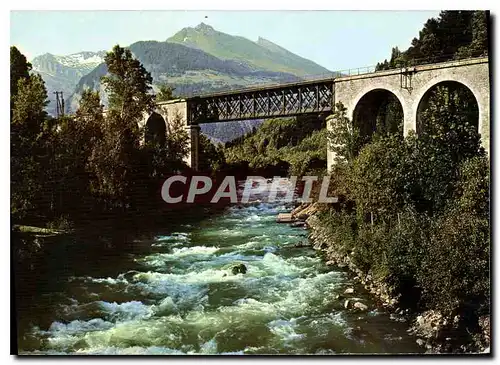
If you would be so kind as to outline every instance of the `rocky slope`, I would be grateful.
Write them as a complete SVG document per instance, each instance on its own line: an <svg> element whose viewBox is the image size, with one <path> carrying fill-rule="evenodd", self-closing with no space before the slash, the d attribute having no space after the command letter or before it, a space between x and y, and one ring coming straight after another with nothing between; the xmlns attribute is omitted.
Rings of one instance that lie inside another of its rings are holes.
<svg viewBox="0 0 500 365"><path fill-rule="evenodd" d="M70 96L74 91L75 87L81 78L90 72L104 60L105 51L100 52L82 52L65 56L59 56L48 53L42 55L34 58L31 62L33 67L33 71L41 75L45 82L50 102L48 106L48 112L55 115L55 96L53 92L61 90L66 98Z"/></svg>

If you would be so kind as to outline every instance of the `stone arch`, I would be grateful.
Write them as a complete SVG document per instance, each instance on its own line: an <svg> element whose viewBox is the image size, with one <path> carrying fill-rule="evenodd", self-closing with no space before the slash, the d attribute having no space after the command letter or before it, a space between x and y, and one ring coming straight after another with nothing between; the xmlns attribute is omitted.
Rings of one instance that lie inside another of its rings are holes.
<svg viewBox="0 0 500 365"><path fill-rule="evenodd" d="M394 90L389 87L370 87L359 93L352 104L352 122L359 127L362 135L370 136L377 128L384 128L388 131L400 133L402 136L404 132L404 124L406 113L404 99L398 90ZM393 109L393 113L387 113L389 107ZM393 120L394 113L399 116Z"/></svg>
<svg viewBox="0 0 500 365"><path fill-rule="evenodd" d="M166 136L166 122L164 118L160 114L153 112L146 121L145 126L145 143L153 143L163 145L165 144Z"/></svg>
<svg viewBox="0 0 500 365"><path fill-rule="evenodd" d="M418 89L418 94L416 94L414 99L416 104L413 109L413 117L416 122L418 120L419 106L422 100L427 93L436 86L442 83L452 82L461 84L470 90L476 101L478 108L478 130L482 135L486 124L489 124L489 112L486 110L489 104L489 90L482 90L476 87L474 81L459 77L453 77L453 75L447 74L443 75L440 75L433 78L424 85ZM487 98L482 94L487 93ZM474 78L474 73L470 76Z"/></svg>
<svg viewBox="0 0 500 365"><path fill-rule="evenodd" d="M417 134L422 133L422 125L421 114L427 107L432 92L438 87L443 86L447 87L451 90L460 90L473 104L469 112L471 114L470 118L475 120L476 130L481 134L481 106L478 93L473 91L474 87L465 80L460 80L447 77L439 77L432 80L419 90L420 91L415 100L417 105L414 109L416 125L415 125Z"/></svg>

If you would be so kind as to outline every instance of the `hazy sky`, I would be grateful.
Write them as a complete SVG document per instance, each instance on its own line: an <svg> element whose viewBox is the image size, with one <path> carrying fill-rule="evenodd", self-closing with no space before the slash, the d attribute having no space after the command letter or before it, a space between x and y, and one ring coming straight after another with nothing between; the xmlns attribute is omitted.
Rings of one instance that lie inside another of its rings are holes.
<svg viewBox="0 0 500 365"><path fill-rule="evenodd" d="M163 41L185 27L193 27L203 22L212 26L217 30L234 35L242 36L254 41L260 36L269 40L303 57L310 59L331 70L338 70L372 65L390 56L391 46L398 46L405 50L429 17L438 17L439 11L201 11L12 11L11 16L11 45L15 45L30 59L44 53L63 55L84 51L108 50L115 44L126 46L141 40L154 40Z"/></svg>

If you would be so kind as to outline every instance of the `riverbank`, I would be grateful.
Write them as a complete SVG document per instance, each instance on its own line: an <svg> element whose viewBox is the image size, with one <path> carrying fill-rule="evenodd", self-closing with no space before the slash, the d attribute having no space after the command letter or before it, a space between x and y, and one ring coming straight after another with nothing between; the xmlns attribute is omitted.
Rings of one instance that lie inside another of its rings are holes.
<svg viewBox="0 0 500 365"><path fill-rule="evenodd" d="M472 334L463 325L465 319L458 315L448 319L438 309L412 309L402 303L409 298L402 298L401 293L396 293L384 282L376 279L370 272L366 273L355 264L352 259L352 254L342 252L335 248L334 239L330 234L330 230L325 228L317 215L328 206L317 203L299 204L291 213L291 221L297 222L304 221L309 230L309 237L314 249L323 252L327 265L336 265L342 268L346 268L354 274L354 279L379 300L382 306L391 312L391 318L397 320L402 316L411 324L408 332L414 336L417 344L425 349L427 353L490 353L490 316L481 316L477 324L477 330Z"/></svg>

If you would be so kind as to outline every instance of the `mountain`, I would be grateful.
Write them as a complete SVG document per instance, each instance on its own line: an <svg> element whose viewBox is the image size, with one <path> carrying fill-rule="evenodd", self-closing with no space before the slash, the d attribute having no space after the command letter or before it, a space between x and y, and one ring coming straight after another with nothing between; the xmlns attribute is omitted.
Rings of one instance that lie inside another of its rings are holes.
<svg viewBox="0 0 500 365"><path fill-rule="evenodd" d="M247 120L249 121L227 122L222 122L202 124L200 126L200 131L207 136L214 143L225 143L230 141L234 139L247 134L253 131L253 129L258 127L265 121L261 120Z"/></svg>
<svg viewBox="0 0 500 365"><path fill-rule="evenodd" d="M184 97L205 92L214 92L246 87L253 84L260 84L298 81L300 79L295 75L283 72L254 69L241 62L230 60L222 60L201 50L174 43L153 41L139 41L128 47L134 55L153 76L153 88L156 90L158 84L166 83L175 88L175 95ZM77 84L67 104L70 105L71 110L76 110L80 96L84 89L89 88L101 91L101 95L105 94L100 84L100 78L107 73L107 66L103 63L81 78Z"/></svg>
<svg viewBox="0 0 500 365"><path fill-rule="evenodd" d="M202 23L194 28L189 27L184 28L173 36L167 39L168 42L180 44L205 51L205 52L221 59L227 59L236 60L256 69L290 73L298 76L317 75L331 72L323 67L311 61L294 54L283 48L267 40L260 38L255 42L240 36L234 36L217 31L211 26Z"/></svg>
<svg viewBox="0 0 500 365"><path fill-rule="evenodd" d="M128 47L134 55L153 76L153 90L157 90L159 84L165 83L175 88L174 94L179 97L186 97L202 93L222 91L243 88L257 84L268 84L300 81L304 76L330 73L327 69L295 54L261 37L255 42L245 38L222 33L201 22L196 28L185 28L163 42L157 41L141 41L134 43ZM52 79L53 70L48 67L42 68L45 72L42 76L49 81L48 91L63 90L67 96L66 105L70 112L77 109L80 96L86 88L100 90L102 100L106 104L107 98L99 79L107 73L107 67L102 61L94 64L93 69L87 68L81 74L79 80L75 81L74 74L84 63L75 55L70 55L63 60L58 58L50 63L63 71L56 73L59 79L63 79L66 71L66 86L74 85L72 92L67 94L60 82L59 89L54 88L54 83ZM219 123L201 129L213 139L211 140L224 142L248 132L261 122L252 121L244 123ZM93 54L85 52L86 59L98 60L98 56L103 59L104 53ZM51 74L45 70L51 70Z"/></svg>
<svg viewBox="0 0 500 365"><path fill-rule="evenodd" d="M106 51L100 52L82 52L64 56L53 55L49 53L36 57L31 61L33 68L33 72L40 74L45 82L50 102L48 106L48 112L55 115L55 98L54 91L63 91L63 95L70 96L74 91L75 87L81 78L103 62Z"/></svg>

